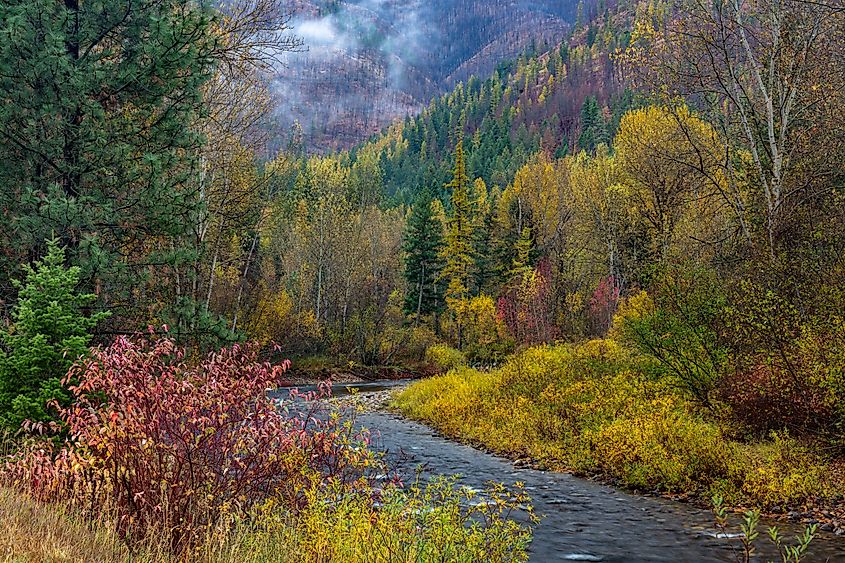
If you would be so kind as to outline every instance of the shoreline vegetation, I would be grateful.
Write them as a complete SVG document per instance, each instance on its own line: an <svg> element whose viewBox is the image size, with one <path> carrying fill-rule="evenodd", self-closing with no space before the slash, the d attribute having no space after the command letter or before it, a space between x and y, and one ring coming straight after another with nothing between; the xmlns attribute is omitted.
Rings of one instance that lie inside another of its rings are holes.
<svg viewBox="0 0 845 563"><path fill-rule="evenodd" d="M52 440L8 436L0 444L0 526L9 532L0 541L0 559L16 561L122 561L128 558L160 562L180 561L231 562L415 561L419 560L525 562L534 524L529 497L520 487L491 484L482 491L463 487L455 478L444 476L423 483L395 473L371 444L369 434L355 424L355 410L328 401L328 383L311 392L291 393L290 399L278 399L266 391L281 384L289 364L262 363L258 345L239 345L211 354L197 364L186 360L185 351L166 338L119 338L108 348L93 349L90 358L72 368L66 380L73 396L69 406L57 406L59 423ZM515 510L528 514L528 521L510 517Z"/></svg>
<svg viewBox="0 0 845 563"><path fill-rule="evenodd" d="M730 421L698 407L670 383L648 375L648 359L610 339L530 348L509 358L501 367L483 371L460 365L438 376L419 380L393 395L390 408L407 417L430 426L444 436L539 469L568 472L640 493L653 494L710 508L716 496L737 513L755 507L768 516L819 525L821 530L845 534L845 511L840 504L845 492L845 473L842 459L825 457L817 444L776 431L762 438L744 439L731 429Z"/></svg>

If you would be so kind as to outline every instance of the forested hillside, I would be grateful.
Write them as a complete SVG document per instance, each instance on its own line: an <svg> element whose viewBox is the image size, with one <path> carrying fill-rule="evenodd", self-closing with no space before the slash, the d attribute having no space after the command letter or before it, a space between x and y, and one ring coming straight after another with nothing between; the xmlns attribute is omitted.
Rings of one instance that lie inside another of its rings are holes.
<svg viewBox="0 0 845 563"><path fill-rule="evenodd" d="M306 146L310 152L349 148L389 124L393 119L415 113L427 105L430 99L452 89L458 82L465 81L472 75L487 77L501 61L511 59L531 47L558 44L579 17L586 21L594 10L603 10L604 2L579 6L576 0L504 3L480 1L454 2L445 0L401 2L380 0L298 2L292 29L304 39L307 51L288 56L276 82L276 95L280 126L283 130L298 122L302 125Z"/></svg>
<svg viewBox="0 0 845 563"><path fill-rule="evenodd" d="M412 201L416 193L427 187L443 186L448 181L454 148L459 137L465 138L469 174L484 179L489 186L504 186L513 180L515 172L530 156L540 152L557 158L583 150L591 151L611 138L623 113L632 106L633 96L618 60L618 53L627 47L634 12L629 5L621 5L612 10L606 9L570 33L565 40L544 51L529 51L499 64L491 77L472 76L448 94L434 99L420 115L407 118L374 141L381 149L386 196L403 201Z"/></svg>

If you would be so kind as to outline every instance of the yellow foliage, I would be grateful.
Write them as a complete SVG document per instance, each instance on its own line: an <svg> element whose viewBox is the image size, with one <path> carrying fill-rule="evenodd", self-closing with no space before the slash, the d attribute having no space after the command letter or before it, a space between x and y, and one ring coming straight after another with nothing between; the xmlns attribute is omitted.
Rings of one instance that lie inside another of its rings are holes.
<svg viewBox="0 0 845 563"><path fill-rule="evenodd" d="M762 505L800 503L817 496L833 494L825 464L785 438L776 436L771 442L747 446L727 439L717 424L702 417L694 407L664 383L645 377L642 359L613 340L594 340L580 345L536 346L510 358L501 368L487 372L464 368L416 383L399 394L393 402L406 415L425 422L446 433L509 455L529 456L552 468L603 474L617 478L631 487L689 493L708 501L715 492L735 503L746 502ZM630 299L624 314L631 314L649 298L643 293Z"/></svg>
<svg viewBox="0 0 845 563"><path fill-rule="evenodd" d="M320 337L320 328L313 311L309 310L301 312L296 311L291 296L284 290L274 293L270 292L265 289L261 293L257 304L246 315L245 329L250 338L260 342L265 345L271 342L281 342L286 338L297 336L304 337Z"/></svg>
<svg viewBox="0 0 845 563"><path fill-rule="evenodd" d="M461 330L461 337L465 350L470 354L486 359L492 350L506 339L506 329L499 319L493 298L483 294L475 297L450 301L450 307L454 313L455 322Z"/></svg>
<svg viewBox="0 0 845 563"><path fill-rule="evenodd" d="M467 365L466 356L460 351L443 344L436 344L428 348L425 353L426 362L430 364L440 371L445 372L455 368L462 367Z"/></svg>
<svg viewBox="0 0 845 563"><path fill-rule="evenodd" d="M654 248L664 257L682 240L685 251L691 240L709 240L715 237L718 231L725 228L725 199L721 196L729 190L723 167L723 144L714 128L692 114L685 105L673 106L652 106L628 112L621 120L613 145L618 168L622 182L628 186L633 211L651 233Z"/></svg>
<svg viewBox="0 0 845 563"><path fill-rule="evenodd" d="M612 339L619 340L621 336L621 332L626 320L635 320L640 319L654 311L654 304L652 299L646 292L641 290L634 294L621 300L614 316L608 337Z"/></svg>

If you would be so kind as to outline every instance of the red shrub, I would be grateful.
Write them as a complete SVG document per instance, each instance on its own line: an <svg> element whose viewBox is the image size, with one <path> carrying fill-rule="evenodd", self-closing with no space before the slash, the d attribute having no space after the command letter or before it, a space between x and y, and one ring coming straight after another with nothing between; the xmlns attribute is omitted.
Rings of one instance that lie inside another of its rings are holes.
<svg viewBox="0 0 845 563"><path fill-rule="evenodd" d="M330 480L351 486L361 484L362 469L370 460L365 437L353 434L351 424L316 412L291 412L294 405L318 404L286 402L280 407L266 392L277 386L288 364L274 366L259 361L257 345L236 346L210 355L194 368L186 363L183 352L170 340L149 341L120 338L108 348L94 350L89 360L73 368L67 379L80 382L71 388L76 402L61 415L69 433L65 445L56 452L35 448L8 461L1 477L16 486L25 487L44 500L65 500L90 511L115 510L121 532L141 535L153 529L170 531L175 547L185 546L226 513L244 514L268 498L277 498L293 511L305 503L304 490Z"/></svg>
<svg viewBox="0 0 845 563"><path fill-rule="evenodd" d="M533 272L528 272L514 279L497 302L497 314L517 343L524 345L533 345L552 341L559 335L554 322L554 298L551 285L551 270L548 260L543 260Z"/></svg>
<svg viewBox="0 0 845 563"><path fill-rule="evenodd" d="M612 322L613 316L617 309L620 297L620 288L617 282L616 277L611 275L601 279L597 287L594 291L590 299L589 308L591 325L595 334L602 335L607 333Z"/></svg>
<svg viewBox="0 0 845 563"><path fill-rule="evenodd" d="M835 417L835 412L826 404L821 389L774 365L759 364L737 372L732 376L724 379L721 390L721 396L731 409L731 416L748 433L763 436L768 435L770 431L786 429L799 434L820 432L830 428Z"/></svg>

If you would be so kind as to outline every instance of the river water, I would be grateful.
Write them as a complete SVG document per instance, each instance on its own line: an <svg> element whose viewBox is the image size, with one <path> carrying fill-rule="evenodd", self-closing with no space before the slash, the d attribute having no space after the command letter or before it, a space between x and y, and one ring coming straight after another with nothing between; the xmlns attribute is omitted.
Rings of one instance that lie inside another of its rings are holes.
<svg viewBox="0 0 845 563"><path fill-rule="evenodd" d="M412 476L420 465L428 475L462 475L461 484L480 489L490 480L511 484L523 482L531 496L536 512L542 519L536 530L530 550L531 560L539 563L557 561L652 562L690 562L735 561L733 550L739 546L736 540L716 538L712 513L693 506L664 499L627 494L613 488L567 474L515 467L511 461L444 439L425 426L387 413L368 413L359 417L360 424L379 434L378 445L386 451L388 462L404 474ZM845 562L845 539L825 533L813 542L807 561L828 561ZM765 526L760 525L761 536L765 536Z"/></svg>
<svg viewBox="0 0 845 563"><path fill-rule="evenodd" d="M563 561L644 562L715 562L736 561L735 551L739 545L736 539L717 537L711 512L686 504L660 498L628 494L604 485L563 473L549 472L516 466L513 462L446 439L425 426L389 413L369 412L358 416L358 423L374 432L377 447L383 450L388 463L409 480L421 468L423 479L435 475L461 475L461 484L481 490L487 481L496 481L511 485L519 481L525 485L541 521L536 528L530 550L531 561L539 563ZM845 539L823 532L812 544L806 561L845 562ZM366 393L396 387L397 381L351 385ZM780 560L772 549L764 549L760 561ZM767 548L766 526L761 524L759 546ZM350 391L341 385L332 390L336 396L346 395ZM782 526L791 538L799 530L787 524Z"/></svg>

